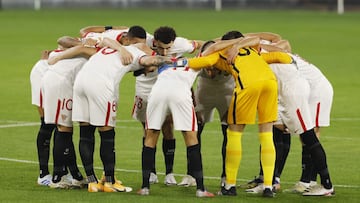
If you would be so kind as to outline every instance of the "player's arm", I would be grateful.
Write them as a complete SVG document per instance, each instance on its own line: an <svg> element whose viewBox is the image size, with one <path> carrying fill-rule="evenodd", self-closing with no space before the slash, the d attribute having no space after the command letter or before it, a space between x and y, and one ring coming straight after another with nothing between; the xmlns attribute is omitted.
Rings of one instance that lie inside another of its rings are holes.
<svg viewBox="0 0 360 203"><path fill-rule="evenodd" d="M153 55L154 52L147 44L143 43L136 43L138 44L133 44L133 46L134 46L146 53L148 55Z"/></svg>
<svg viewBox="0 0 360 203"><path fill-rule="evenodd" d="M234 63L237 56L240 48L248 47L252 47L256 49L258 52L260 49L260 38L258 37L245 37L240 41L234 44L233 46L226 50L227 61L229 64Z"/></svg>
<svg viewBox="0 0 360 203"><path fill-rule="evenodd" d="M132 63L133 59L133 58L132 54L125 49L118 41L106 37L102 39L98 45L100 47L108 47L112 49L116 50L119 52L120 58L122 62L124 65L128 65L128 64Z"/></svg>
<svg viewBox="0 0 360 203"><path fill-rule="evenodd" d="M59 60L66 59L74 58L75 57L80 56L88 58L97 52L97 49L93 48L86 47L82 46L76 46L65 50L55 56L49 58L48 60L48 64L51 65L52 65L59 61Z"/></svg>
<svg viewBox="0 0 360 203"><path fill-rule="evenodd" d="M155 56L147 55L145 55L140 58L139 63L141 65L147 67L155 66L156 67L160 66L164 64L173 64L173 60L170 57L157 55Z"/></svg>
<svg viewBox="0 0 360 203"><path fill-rule="evenodd" d="M68 36L61 36L63 37L58 38L57 42L58 44L59 45L64 48L68 48L73 47L79 45L83 44L82 43L80 39Z"/></svg>
<svg viewBox="0 0 360 203"><path fill-rule="evenodd" d="M195 51L200 49L205 42L206 41L200 40L193 40L189 41L193 44L194 49L192 53L196 52Z"/></svg>
<svg viewBox="0 0 360 203"><path fill-rule="evenodd" d="M239 50L237 49L244 47L255 47L259 45L260 39L257 37L248 37L244 38L242 37L240 38L228 40L221 40L213 44L206 49L202 54L204 56L208 55L217 51L224 50L222 49L228 48L232 46L235 47L233 48Z"/></svg>
<svg viewBox="0 0 360 203"><path fill-rule="evenodd" d="M287 40L283 40L285 39L281 40L275 43L274 46L281 48L282 50L286 52L291 53L291 46L289 41Z"/></svg>
<svg viewBox="0 0 360 203"><path fill-rule="evenodd" d="M143 68L138 70L133 73L134 76L138 76L142 74L146 74L145 75L150 72L152 72L161 67L158 66L163 66L166 64L173 64L173 60L170 57L157 55L155 56L149 55L145 55L141 57L139 61L139 64L145 68ZM164 67L167 68L167 67L168 66Z"/></svg>
<svg viewBox="0 0 360 203"><path fill-rule="evenodd" d="M87 33L92 32L101 33L107 30L112 29L116 30L117 29L126 29L129 27L125 26L86 26L88 27L81 28L80 31L80 36L84 37Z"/></svg>
<svg viewBox="0 0 360 203"><path fill-rule="evenodd" d="M220 55L217 51L216 53L211 54L207 56L202 56L200 57L187 59L187 64L185 65L193 69L197 70L203 68L211 68L216 64L220 57Z"/></svg>
<svg viewBox="0 0 360 203"><path fill-rule="evenodd" d="M293 62L293 60L289 54L282 52L269 52L267 53L261 53L262 58L269 64L274 63L276 63L289 64Z"/></svg>
<svg viewBox="0 0 360 203"><path fill-rule="evenodd" d="M254 37L258 37L262 40L266 40L272 42L270 43L274 43L280 41L282 39L280 35L275 33L267 32L259 32L255 33L247 33L243 35L247 37L249 36Z"/></svg>

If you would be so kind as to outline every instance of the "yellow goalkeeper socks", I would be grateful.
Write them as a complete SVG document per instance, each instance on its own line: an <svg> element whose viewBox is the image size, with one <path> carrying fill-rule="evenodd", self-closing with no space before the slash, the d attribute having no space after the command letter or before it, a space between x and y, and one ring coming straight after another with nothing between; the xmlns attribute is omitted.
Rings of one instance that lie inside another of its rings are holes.
<svg viewBox="0 0 360 203"><path fill-rule="evenodd" d="M264 178L264 186L272 186L272 182L275 164L275 150L273 140L273 133L271 132L262 132L264 133L259 133L259 137L261 146L261 162L263 170Z"/></svg>
<svg viewBox="0 0 360 203"><path fill-rule="evenodd" d="M225 166L226 176L226 180L227 186L234 186L236 185L236 181L238 170L239 168L242 155L242 150L241 141L242 133L240 132L232 131L228 129L227 132L227 138L226 153Z"/></svg>

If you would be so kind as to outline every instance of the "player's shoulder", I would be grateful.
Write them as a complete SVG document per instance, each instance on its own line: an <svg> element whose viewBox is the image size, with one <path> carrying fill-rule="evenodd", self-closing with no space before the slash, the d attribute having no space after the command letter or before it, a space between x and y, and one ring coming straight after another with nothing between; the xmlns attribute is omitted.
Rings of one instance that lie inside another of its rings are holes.
<svg viewBox="0 0 360 203"><path fill-rule="evenodd" d="M125 46L126 50L130 52L132 54L134 58L138 58L143 56L147 54L146 53L134 45L128 45L130 46Z"/></svg>
<svg viewBox="0 0 360 203"><path fill-rule="evenodd" d="M187 43L191 44L191 40L188 39L183 37L176 37L174 41L174 45Z"/></svg>

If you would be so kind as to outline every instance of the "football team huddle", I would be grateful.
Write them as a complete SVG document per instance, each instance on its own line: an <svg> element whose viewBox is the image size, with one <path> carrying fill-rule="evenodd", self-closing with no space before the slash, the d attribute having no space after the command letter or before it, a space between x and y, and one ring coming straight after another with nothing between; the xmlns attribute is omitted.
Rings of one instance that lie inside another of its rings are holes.
<svg viewBox="0 0 360 203"><path fill-rule="evenodd" d="M62 36L57 41L57 49L50 51L43 51L40 59L33 67L30 76L32 95L32 104L37 106L41 122L37 137L37 145L40 173L36 183L53 188L87 188L89 192L131 192L132 188L127 186L115 177L115 130L120 89L119 85L124 75L130 72L136 77L134 101L132 116L143 125L143 141L141 158L142 168L142 183L137 195L150 195L150 185L159 182L155 165L156 146L161 131L163 136L162 147L166 169L164 184L196 188L196 197L215 197L214 193L207 191L204 182L201 149L201 135L206 123L212 121L214 112L218 111L223 136L221 186L216 195L236 196L239 187L249 193L260 194L264 197L273 197L280 191L280 179L290 148L290 133L299 135L302 146L302 172L300 180L293 187L281 191L301 194L305 196L333 196L335 192L331 181L326 159L326 154L319 140L320 127L330 126L330 115L333 96L333 89L330 83L318 68L292 52L290 43L278 34L269 32L243 33L235 30L226 32L223 36L208 41L192 40L177 36L175 30L168 26L160 26L150 35L142 26L88 26L80 30L80 37ZM243 185L237 185L236 181L242 155L242 137L246 125L257 123L260 146L260 172L255 179ZM174 130L182 132L186 147L187 165L187 173L178 184L175 178L173 168L176 141L174 135ZM100 156L103 166L103 173L99 180L94 169L95 133L96 128L100 136ZM73 123L79 123L79 153L86 176L84 177L78 168L73 140ZM51 135L53 134L53 170L51 174L48 166ZM320 183L316 182L319 174ZM197 56L189 57L190 53Z"/></svg>

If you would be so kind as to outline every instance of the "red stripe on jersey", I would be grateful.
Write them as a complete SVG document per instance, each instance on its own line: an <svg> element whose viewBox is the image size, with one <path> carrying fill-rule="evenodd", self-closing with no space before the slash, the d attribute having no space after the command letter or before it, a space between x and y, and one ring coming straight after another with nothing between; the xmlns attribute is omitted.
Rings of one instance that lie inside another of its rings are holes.
<svg viewBox="0 0 360 203"><path fill-rule="evenodd" d="M112 103L108 102L106 115L105 122L105 126L108 126L109 118L110 118L111 104Z"/></svg>
<svg viewBox="0 0 360 203"><path fill-rule="evenodd" d="M316 127L319 127L319 120L320 106L320 101L317 105L316 113L315 124Z"/></svg>
<svg viewBox="0 0 360 203"><path fill-rule="evenodd" d="M61 100L58 100L57 105L56 115L55 120L55 124L59 123L58 122L61 106Z"/></svg>
<svg viewBox="0 0 360 203"><path fill-rule="evenodd" d="M306 132L307 130L303 119L301 115L301 113L299 109L296 110L297 115L302 127L303 131Z"/></svg>
<svg viewBox="0 0 360 203"><path fill-rule="evenodd" d="M193 106L192 109L192 131L195 131L196 120L196 116L195 111Z"/></svg>
<svg viewBox="0 0 360 203"><path fill-rule="evenodd" d="M125 32L123 32L119 34L116 38L116 39L119 43L121 39L124 33Z"/></svg>
<svg viewBox="0 0 360 203"><path fill-rule="evenodd" d="M156 51L153 50L151 54L153 56L157 55L156 54Z"/></svg>
<svg viewBox="0 0 360 203"><path fill-rule="evenodd" d="M43 108L43 97L41 89L40 92L40 107Z"/></svg>
<svg viewBox="0 0 360 203"><path fill-rule="evenodd" d="M135 111L136 105L137 96L136 95L135 101L133 105L132 111L131 115L133 116Z"/></svg>
<svg viewBox="0 0 360 203"><path fill-rule="evenodd" d="M81 37L84 38L91 32L87 32Z"/></svg>

